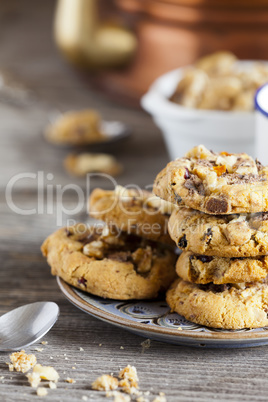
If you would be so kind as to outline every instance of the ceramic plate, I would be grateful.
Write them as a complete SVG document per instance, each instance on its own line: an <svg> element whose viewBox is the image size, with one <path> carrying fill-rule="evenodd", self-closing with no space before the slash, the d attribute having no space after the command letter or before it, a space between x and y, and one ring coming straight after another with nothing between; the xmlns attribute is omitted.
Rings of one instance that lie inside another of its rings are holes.
<svg viewBox="0 0 268 402"><path fill-rule="evenodd" d="M188 346L216 348L236 348L268 345L268 328L237 330L219 330L201 326L188 321L183 317L175 313L170 313L170 310L165 301L160 300L148 301L121 301L101 298L81 291L65 283L61 278L57 277L57 281L61 290L68 300L83 311L113 325L123 328L141 336L159 341Z"/></svg>

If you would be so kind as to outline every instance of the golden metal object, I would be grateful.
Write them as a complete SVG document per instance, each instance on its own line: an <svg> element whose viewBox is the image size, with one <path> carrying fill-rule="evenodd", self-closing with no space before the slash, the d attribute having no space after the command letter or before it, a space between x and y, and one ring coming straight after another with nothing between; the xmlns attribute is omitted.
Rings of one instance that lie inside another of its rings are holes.
<svg viewBox="0 0 268 402"><path fill-rule="evenodd" d="M119 67L128 63L131 59L137 47L137 41L135 35L128 30L117 25L106 24L99 21L97 0L58 0L55 17L54 28L55 41L63 54L70 62L83 67L98 68Z"/></svg>

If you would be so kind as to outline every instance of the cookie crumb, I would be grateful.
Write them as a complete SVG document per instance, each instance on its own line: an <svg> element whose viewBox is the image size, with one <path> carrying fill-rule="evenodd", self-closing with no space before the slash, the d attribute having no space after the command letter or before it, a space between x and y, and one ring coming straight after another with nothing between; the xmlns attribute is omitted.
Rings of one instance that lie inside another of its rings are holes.
<svg viewBox="0 0 268 402"><path fill-rule="evenodd" d="M142 353L144 353L146 349L149 349L151 345L151 340L149 339L147 339L141 343L142 349Z"/></svg>
<svg viewBox="0 0 268 402"><path fill-rule="evenodd" d="M41 377L40 378L45 380L57 382L59 378L59 374L57 372L53 367L49 366L43 366L40 364L36 364L33 369L33 373L37 374Z"/></svg>
<svg viewBox="0 0 268 402"><path fill-rule="evenodd" d="M41 348L38 347L34 349L38 352L41 352L45 349Z"/></svg>
<svg viewBox="0 0 268 402"><path fill-rule="evenodd" d="M114 400L114 402L130 402L131 398L127 395L122 394L119 392L115 395Z"/></svg>
<svg viewBox="0 0 268 402"><path fill-rule="evenodd" d="M178 329L176 330L182 331L182 327L180 326L176 328Z"/></svg>
<svg viewBox="0 0 268 402"><path fill-rule="evenodd" d="M142 394L137 390L137 388L133 386L132 387L130 381L127 379L123 379L119 381L119 387L122 388L122 391L128 394L134 395L138 395Z"/></svg>
<svg viewBox="0 0 268 402"><path fill-rule="evenodd" d="M88 397L84 395L83 395L81 399L84 401L87 401L88 399Z"/></svg>
<svg viewBox="0 0 268 402"><path fill-rule="evenodd" d="M117 391L111 391L106 393L106 397L114 397L114 402L130 402L131 400L130 396L122 394L121 392Z"/></svg>
<svg viewBox="0 0 268 402"><path fill-rule="evenodd" d="M84 351L84 350L81 346L79 349L80 351Z"/></svg>
<svg viewBox="0 0 268 402"><path fill-rule="evenodd" d="M152 401L155 402L166 402L166 398L163 393L160 393L159 396L158 396ZM162 394L164 395L161 395Z"/></svg>
<svg viewBox="0 0 268 402"><path fill-rule="evenodd" d="M104 390L105 391L114 390L118 388L118 380L115 378L109 375L103 375L99 377L92 383L92 389L100 391Z"/></svg>
<svg viewBox="0 0 268 402"><path fill-rule="evenodd" d="M100 343L99 346L100 347L103 345Z"/></svg>
<svg viewBox="0 0 268 402"><path fill-rule="evenodd" d="M24 350L19 351L21 352L16 352L12 353L9 357L10 357L11 363L7 363L9 367L9 371L14 371L14 369L19 372L25 373L31 369L36 363L36 356L32 354L27 355Z"/></svg>
<svg viewBox="0 0 268 402"><path fill-rule="evenodd" d="M124 347L122 346L119 347L121 348L119 349L124 350Z"/></svg>
<svg viewBox="0 0 268 402"><path fill-rule="evenodd" d="M138 387L138 382L139 380L137 375L137 371L135 367L129 365L120 371L118 377L120 378L128 381L131 387L139 388Z"/></svg>
<svg viewBox="0 0 268 402"><path fill-rule="evenodd" d="M41 381L40 375L36 373L28 373L30 374L26 374L26 375L31 386L31 387L36 388L38 387Z"/></svg>
<svg viewBox="0 0 268 402"><path fill-rule="evenodd" d="M49 387L52 389L56 389L57 387L56 383L51 381L49 383Z"/></svg>
<svg viewBox="0 0 268 402"><path fill-rule="evenodd" d="M46 341L42 341L41 344L43 345L47 345L49 343Z"/></svg>
<svg viewBox="0 0 268 402"><path fill-rule="evenodd" d="M76 383L76 380L73 379L69 377L67 377L65 381L69 383Z"/></svg>
<svg viewBox="0 0 268 402"><path fill-rule="evenodd" d="M142 396L141 396L137 398L136 401L137 402L149 402L149 399L145 398Z"/></svg>
<svg viewBox="0 0 268 402"><path fill-rule="evenodd" d="M76 370L76 367L74 366L71 368L74 370Z"/></svg>
<svg viewBox="0 0 268 402"><path fill-rule="evenodd" d="M42 397L47 395L48 394L47 389L43 387L39 387L36 392L39 397Z"/></svg>

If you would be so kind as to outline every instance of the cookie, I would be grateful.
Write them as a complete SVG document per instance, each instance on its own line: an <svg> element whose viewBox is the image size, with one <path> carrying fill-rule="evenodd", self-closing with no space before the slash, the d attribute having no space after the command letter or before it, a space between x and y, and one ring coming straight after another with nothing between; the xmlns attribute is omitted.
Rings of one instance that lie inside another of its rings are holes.
<svg viewBox="0 0 268 402"><path fill-rule="evenodd" d="M167 230L168 224L168 220L172 211L176 208L173 204L164 201L156 197L149 191L137 189L128 189L117 185L114 191L107 191L100 189L96 189L91 193L89 209L91 216L97 219L101 219L110 225L114 225L127 233L141 236L151 240L166 243L174 246L174 242L170 237Z"/></svg>
<svg viewBox="0 0 268 402"><path fill-rule="evenodd" d="M224 76L233 72L235 64L238 60L236 56L230 52L226 51L219 51L212 54L205 56L198 60L195 64L196 68L201 70L205 72L211 76Z"/></svg>
<svg viewBox="0 0 268 402"><path fill-rule="evenodd" d="M268 167L263 167L259 161L254 162L251 157L244 153L238 154L230 154L225 152L215 153L206 149L203 145L199 145L191 150L183 157L169 163L158 175L155 181L154 188L154 193L161 198L181 206L185 205L209 214L224 214L257 212L268 211Z"/></svg>
<svg viewBox="0 0 268 402"><path fill-rule="evenodd" d="M64 162L64 166L68 172L72 175L77 176L85 176L89 173L102 173L107 174L112 176L116 176L120 174L123 169L121 164L112 155L104 154L100 154L83 153L79 154L70 154L65 158Z"/></svg>
<svg viewBox="0 0 268 402"><path fill-rule="evenodd" d="M106 139L106 135L103 134L101 130L101 119L98 113L94 110L86 110L75 112L70 112L66 113L61 116L52 124L46 129L45 134L45 138L50 142L57 145L81 145L90 144L103 141Z"/></svg>
<svg viewBox="0 0 268 402"><path fill-rule="evenodd" d="M262 282L245 283L234 285L235 284L215 285L211 284L205 285L198 285L179 279L174 282L167 293L167 302L172 310L185 317L186 319L198 324L210 327L226 329L258 328L268 326L268 320L267 316L268 308L268 287L267 278Z"/></svg>
<svg viewBox="0 0 268 402"><path fill-rule="evenodd" d="M60 229L48 237L44 242L41 249L49 264L53 275L57 275L71 285L85 291L101 297L124 300L133 299L148 299L157 297L159 293L166 290L175 277L175 266L176 256L170 248L158 243L148 241L140 237L112 231L107 226L103 227L92 226L87 228L84 224L78 224L69 228Z"/></svg>
<svg viewBox="0 0 268 402"><path fill-rule="evenodd" d="M268 213L263 213L245 214L237 215L233 214L229 215L210 215L188 208L183 207L175 210L172 214L168 224L168 229L172 238L179 247L184 250L188 250L194 253L212 256L229 257L254 257L268 254Z"/></svg>
<svg viewBox="0 0 268 402"><path fill-rule="evenodd" d="M199 60L193 65L183 69L181 78L170 100L185 107L207 110L227 110L254 111L254 97L257 89L266 83L268 79L268 69L265 63L256 62L246 67L237 62L237 58L231 52L218 52L207 56Z"/></svg>
<svg viewBox="0 0 268 402"><path fill-rule="evenodd" d="M248 282L255 282L263 280L268 274L268 256L263 256L255 258L230 258L218 257L196 254L186 251L184 251L178 259L176 266L176 271L179 277L186 281L199 284L206 284L211 282L215 284L222 284Z"/></svg>

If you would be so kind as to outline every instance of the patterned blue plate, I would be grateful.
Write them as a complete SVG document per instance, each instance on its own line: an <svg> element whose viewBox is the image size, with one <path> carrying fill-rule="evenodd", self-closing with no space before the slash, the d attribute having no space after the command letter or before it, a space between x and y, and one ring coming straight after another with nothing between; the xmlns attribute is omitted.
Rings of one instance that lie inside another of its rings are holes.
<svg viewBox="0 0 268 402"><path fill-rule="evenodd" d="M148 301L121 301L101 298L79 290L65 283L61 278L57 277L57 282L61 290L68 300L83 311L104 321L122 328L144 337L160 341L181 345L198 347L221 348L236 348L268 345L268 328L236 330L223 330L210 328L201 326L188 321L183 317L175 313L171 313L169 308L165 301L160 300Z"/></svg>

